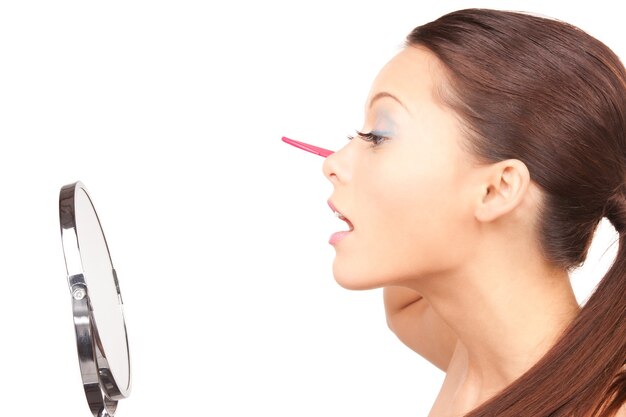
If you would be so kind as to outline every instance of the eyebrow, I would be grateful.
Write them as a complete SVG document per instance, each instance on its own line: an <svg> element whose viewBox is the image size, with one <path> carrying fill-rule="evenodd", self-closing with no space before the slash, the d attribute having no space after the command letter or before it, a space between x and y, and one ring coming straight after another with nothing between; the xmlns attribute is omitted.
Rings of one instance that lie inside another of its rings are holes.
<svg viewBox="0 0 626 417"><path fill-rule="evenodd" d="M392 94L388 92L382 91L373 96L370 102L369 108L371 108L376 100L386 97L390 98L394 100L402 106L406 111L410 113L410 112L406 105L398 98Z"/></svg>

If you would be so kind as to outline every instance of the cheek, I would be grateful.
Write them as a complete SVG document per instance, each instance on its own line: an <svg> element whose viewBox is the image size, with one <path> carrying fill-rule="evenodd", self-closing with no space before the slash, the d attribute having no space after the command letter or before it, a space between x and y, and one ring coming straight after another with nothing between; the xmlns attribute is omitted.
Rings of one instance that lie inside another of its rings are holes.
<svg viewBox="0 0 626 417"><path fill-rule="evenodd" d="M351 243L342 254L338 251L334 266L335 277L340 285L353 289L364 289L385 286L449 267L454 258L450 252L453 248L452 238L456 233L459 222L455 220L455 213L453 183L446 170L436 166L435 160L421 162L414 155L407 158L398 155L388 159L394 163L369 164L368 169L359 173L359 181L354 188L360 223Z"/></svg>
<svg viewBox="0 0 626 417"><path fill-rule="evenodd" d="M443 161L435 155L431 159L421 158L417 150L409 149L403 152L399 149L387 158L377 171L377 175L368 177L369 188L364 186L363 198L371 203L366 207L375 208L375 212L371 213L373 217L377 215L381 233L392 232L400 238L416 228L420 228L432 222L442 215L442 208L449 199L453 182L447 169L445 159Z"/></svg>
<svg viewBox="0 0 626 417"><path fill-rule="evenodd" d="M449 230L453 226L449 221L451 216L449 203L451 194L450 183L444 175L439 174L435 175L430 171L414 166L404 168L397 166L388 170L386 178L375 188L377 195L370 195L371 201L380 201L380 210L373 225L372 238L385 242L385 250L380 254L391 263L403 261L405 265L411 260L418 260L424 252L425 247L433 247L441 236L448 234Z"/></svg>

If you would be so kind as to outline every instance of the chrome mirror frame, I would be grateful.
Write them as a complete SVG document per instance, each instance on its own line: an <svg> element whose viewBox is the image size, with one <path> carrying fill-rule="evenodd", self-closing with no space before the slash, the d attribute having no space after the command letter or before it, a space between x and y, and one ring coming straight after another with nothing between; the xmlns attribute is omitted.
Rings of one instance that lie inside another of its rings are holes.
<svg viewBox="0 0 626 417"><path fill-rule="evenodd" d="M85 193L91 204L106 246L107 255L112 267L112 275L119 300L120 310L124 324L123 333L125 337L126 355L129 351L126 328L123 316L123 304L116 272L112 263L107 242L91 198L84 185L80 182L62 186L59 196L60 229L71 298L78 356L84 391L91 411L94 417L113 417L116 410L118 401L129 396L131 387L130 360L128 360L128 385L124 386L117 381L112 373L101 341L93 311L88 285L85 278L76 223L75 197L77 192L81 191Z"/></svg>

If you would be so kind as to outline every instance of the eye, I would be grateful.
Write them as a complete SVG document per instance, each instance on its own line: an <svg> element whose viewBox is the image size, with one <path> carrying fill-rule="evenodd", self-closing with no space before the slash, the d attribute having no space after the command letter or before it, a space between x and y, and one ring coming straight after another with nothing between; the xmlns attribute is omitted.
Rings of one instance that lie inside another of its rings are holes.
<svg viewBox="0 0 626 417"><path fill-rule="evenodd" d="M376 146L385 141L389 139L388 137L377 134L372 131L367 133L361 132L357 130L356 133L358 138L359 138L367 142L373 143L372 144L372 146ZM348 139L350 140L354 139L354 136L350 135L348 135Z"/></svg>

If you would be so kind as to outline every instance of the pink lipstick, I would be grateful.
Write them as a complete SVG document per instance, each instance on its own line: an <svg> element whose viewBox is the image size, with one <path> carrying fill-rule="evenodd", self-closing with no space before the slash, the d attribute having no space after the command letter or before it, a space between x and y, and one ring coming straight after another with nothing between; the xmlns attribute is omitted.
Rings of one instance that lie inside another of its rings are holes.
<svg viewBox="0 0 626 417"><path fill-rule="evenodd" d="M329 242L329 244L330 244L334 246L344 238L351 232L349 231L341 231L333 233L330 237Z"/></svg>
<svg viewBox="0 0 626 417"><path fill-rule="evenodd" d="M282 141L296 147L301 149L323 157L325 158L334 153L334 151L332 151L302 142L287 138L283 136Z"/></svg>
<svg viewBox="0 0 626 417"><path fill-rule="evenodd" d="M337 209L329 199L328 204L330 208L340 220L344 221L349 227L349 230L340 231L333 233L330 237L329 242L331 245L335 245L346 237L354 230L354 227L350 221L341 213Z"/></svg>

